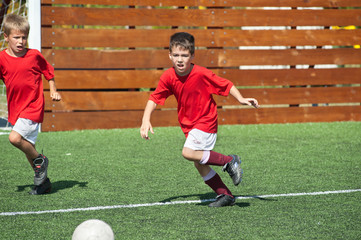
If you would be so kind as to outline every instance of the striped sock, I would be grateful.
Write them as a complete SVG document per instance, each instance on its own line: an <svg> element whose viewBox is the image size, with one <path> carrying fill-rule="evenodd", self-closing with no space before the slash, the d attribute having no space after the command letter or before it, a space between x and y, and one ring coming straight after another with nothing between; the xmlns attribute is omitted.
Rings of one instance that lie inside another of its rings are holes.
<svg viewBox="0 0 361 240"><path fill-rule="evenodd" d="M218 195L225 194L233 197L233 196L231 192L223 182L218 174L212 169L210 173L205 177L202 178L205 179L205 183ZM214 176L210 178L209 178L212 174ZM207 178L208 175L208 180L206 180Z"/></svg>
<svg viewBox="0 0 361 240"><path fill-rule="evenodd" d="M217 152L211 151L204 151L203 154L203 156L200 162L200 164L210 165L223 166L227 163L233 160L231 156L227 156Z"/></svg>

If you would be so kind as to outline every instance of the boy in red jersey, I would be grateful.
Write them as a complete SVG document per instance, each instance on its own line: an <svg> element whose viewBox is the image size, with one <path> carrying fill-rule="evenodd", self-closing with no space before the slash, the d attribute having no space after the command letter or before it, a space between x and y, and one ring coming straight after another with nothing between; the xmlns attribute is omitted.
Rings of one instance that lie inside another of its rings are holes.
<svg viewBox="0 0 361 240"><path fill-rule="evenodd" d="M0 77L6 85L8 108L8 121L14 126L9 136L10 143L22 151L26 156L35 173L34 178L34 189L28 193L35 195L50 192L51 188L51 183L47 176L48 160L44 155L38 153L35 148L35 144L38 134L40 122L42 124L44 113L44 100L42 74L49 81L50 91L50 97L55 101L61 100L61 96L57 91L54 80L54 69L44 58L38 50L26 48L28 34L30 29L28 21L22 16L10 14L6 16L4 20L4 38L8 44L8 48L0 52Z"/></svg>
<svg viewBox="0 0 361 240"><path fill-rule="evenodd" d="M230 155L228 156L212 151L216 141L218 124L217 119L217 106L212 96L214 94L225 96L230 94L237 99L240 104L252 106L258 108L258 103L256 99L252 98L244 98L230 80L219 77L204 67L192 64L195 49L194 42L194 38L190 33L180 32L171 36L170 40L169 57L173 64L173 68L166 70L162 75L156 89L151 95L145 108L140 131L141 137L145 139L149 139L148 132L154 133L150 120L152 113L158 104L163 105L167 97L174 95L177 100L178 106L178 120L182 130L186 136L186 140L182 152L184 158L193 162L206 184L216 192L217 198L215 202L208 205L212 207L234 206L235 198L216 172L209 165L223 166L223 171L227 171L231 177L236 186L242 181L242 170L240 166L240 158L236 155Z"/></svg>

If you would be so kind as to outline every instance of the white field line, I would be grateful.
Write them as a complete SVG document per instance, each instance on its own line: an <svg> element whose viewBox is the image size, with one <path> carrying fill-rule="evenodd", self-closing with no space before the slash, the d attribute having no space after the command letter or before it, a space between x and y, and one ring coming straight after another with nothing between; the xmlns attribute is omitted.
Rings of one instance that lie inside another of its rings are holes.
<svg viewBox="0 0 361 240"><path fill-rule="evenodd" d="M201 203L214 201L216 199L207 199L203 200L194 200L182 201L160 202L149 203L137 204L119 205L107 206L102 206L82 208L61 209L53 210L34 211L12 212L0 212L0 216L4 216L27 215L41 214L52 213L65 213L85 211L93 211L113 209L128 208L149 207L156 206L173 205L184 204ZM361 189L353 189L349 190L327 191L321 192L299 193L276 194L268 195L242 196L239 196L235 199L249 199L256 198L256 199L284 197L309 196L322 195L335 194L352 193L357 192L361 192Z"/></svg>

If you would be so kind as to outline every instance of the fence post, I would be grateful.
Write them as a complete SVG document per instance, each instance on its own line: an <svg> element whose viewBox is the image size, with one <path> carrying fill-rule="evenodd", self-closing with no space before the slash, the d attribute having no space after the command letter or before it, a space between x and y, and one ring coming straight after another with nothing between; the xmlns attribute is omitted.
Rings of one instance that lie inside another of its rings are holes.
<svg viewBox="0 0 361 240"><path fill-rule="evenodd" d="M33 1L28 1L28 19L30 26L30 32L28 38L29 48L36 49L40 51L41 51L41 0L31 0Z"/></svg>

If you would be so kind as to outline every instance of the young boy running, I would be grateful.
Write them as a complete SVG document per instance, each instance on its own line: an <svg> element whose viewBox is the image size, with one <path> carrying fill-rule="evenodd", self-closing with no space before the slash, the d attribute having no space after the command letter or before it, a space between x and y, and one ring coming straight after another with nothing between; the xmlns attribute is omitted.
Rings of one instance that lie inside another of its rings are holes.
<svg viewBox="0 0 361 240"><path fill-rule="evenodd" d="M54 69L44 58L38 50L26 48L28 34L30 29L28 21L22 16L10 14L6 16L4 20L4 38L8 45L7 49L0 52L0 77L6 86L8 109L8 121L14 126L9 136L10 143L19 149L24 153L35 173L34 178L34 189L28 193L35 195L50 192L51 188L51 182L47 176L48 160L44 155L38 153L34 146L38 135L39 125L43 121L44 111L44 100L42 74L49 81L50 91L50 97L55 101L61 100L61 96L57 91L54 80Z"/></svg>
<svg viewBox="0 0 361 240"><path fill-rule="evenodd" d="M205 68L192 63L195 49L194 38L190 33L180 32L171 36L170 40L169 57L173 64L173 68L166 70L162 75L156 89L151 95L145 108L140 131L141 137L145 139L149 139L148 132L154 133L150 120L152 113L158 104L163 105L165 101L170 95L174 95L178 104L178 120L182 130L186 136L186 140L182 152L183 157L188 160L193 161L196 168L207 185L215 191L217 195L216 201L208 205L211 207L221 207L234 205L235 199L231 192L223 182L220 177L209 165L223 166L223 171L227 171L233 181L234 185L238 185L242 179L242 170L240 164L240 158L236 155L230 155L228 156L212 151L216 142L218 122L217 121L217 106L212 96L214 94L225 96L230 94L237 99L240 104L253 106L257 108L258 104L257 100L253 98L244 98L230 80L219 77L209 70Z"/></svg>

